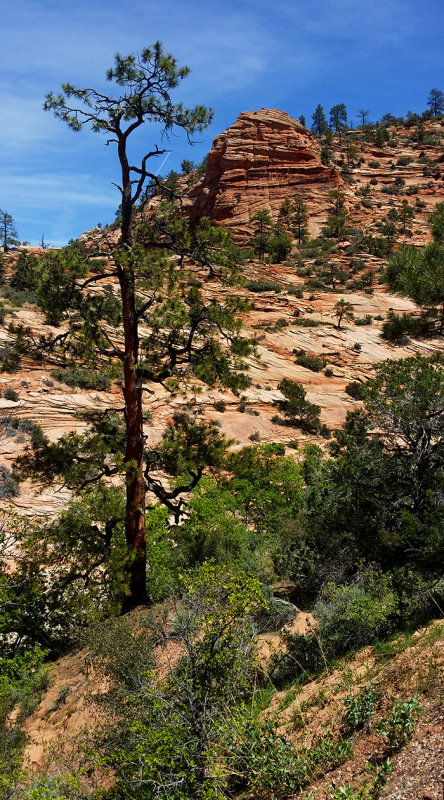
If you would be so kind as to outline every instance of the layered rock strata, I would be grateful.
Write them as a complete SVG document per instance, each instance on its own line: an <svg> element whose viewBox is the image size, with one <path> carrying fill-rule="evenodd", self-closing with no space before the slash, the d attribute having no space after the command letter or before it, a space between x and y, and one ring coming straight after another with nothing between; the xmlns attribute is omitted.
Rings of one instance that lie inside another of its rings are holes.
<svg viewBox="0 0 444 800"><path fill-rule="evenodd" d="M259 209L267 209L276 222L283 201L296 195L302 197L308 204L311 219L320 214L325 218L326 196L330 190L341 186L342 182L336 169L323 165L316 140L298 121L281 110L263 109L258 111L242 112L235 123L215 139L208 157L208 165L204 177L188 192L189 204L188 211L192 220L196 221L203 216L209 217L214 223L231 229L238 240L242 240L250 230L247 223Z"/></svg>

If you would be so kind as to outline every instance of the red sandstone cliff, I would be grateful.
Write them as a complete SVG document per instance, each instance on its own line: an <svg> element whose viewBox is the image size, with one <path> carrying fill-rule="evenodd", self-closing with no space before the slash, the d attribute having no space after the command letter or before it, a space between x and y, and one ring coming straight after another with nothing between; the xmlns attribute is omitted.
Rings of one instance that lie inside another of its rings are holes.
<svg viewBox="0 0 444 800"><path fill-rule="evenodd" d="M242 238L247 231L246 224L259 209L267 209L276 221L283 199L299 195L307 202L312 220L319 213L325 216L326 196L331 189L339 187L342 183L337 170L322 164L316 139L297 121L281 110L263 109L258 111L242 112L235 123L215 139L208 157L208 167L205 175L188 193L188 198L194 202L189 211L192 221L206 215L215 223L231 229L237 238Z"/></svg>

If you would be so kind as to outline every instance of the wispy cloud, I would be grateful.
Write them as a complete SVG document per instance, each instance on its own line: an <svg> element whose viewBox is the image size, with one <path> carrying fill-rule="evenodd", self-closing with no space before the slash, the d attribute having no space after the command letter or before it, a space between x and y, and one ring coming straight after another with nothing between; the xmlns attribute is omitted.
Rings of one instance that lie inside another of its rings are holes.
<svg viewBox="0 0 444 800"><path fill-rule="evenodd" d="M68 80L79 86L107 87L104 75L115 52L134 52L159 38L180 63L191 66L191 74L174 95L189 105L201 102L215 107L216 119L210 130L199 137L203 142L190 156L199 159L209 149L212 137L234 121L240 111L262 107L280 107L292 113L310 115L317 103L346 102L352 116L363 103L373 114L420 109L432 85L444 89L442 67L442 27L444 20L443 0L386 0L377 4L374 0L272 0L187 0L128 0L123 4L115 0L81 0L67 5L56 0L21 0L19 12L12 4L2 4L2 29L8 33L2 45L2 72L0 78L0 206L21 217L24 237L34 238L57 223L57 235L69 238L98 220L119 203L110 181L115 179L116 161L112 148L103 148L104 140L87 131L76 136L41 109L44 94ZM178 168L185 154L178 140L172 139L168 168ZM154 141L156 130L150 127L137 139L136 154Z"/></svg>

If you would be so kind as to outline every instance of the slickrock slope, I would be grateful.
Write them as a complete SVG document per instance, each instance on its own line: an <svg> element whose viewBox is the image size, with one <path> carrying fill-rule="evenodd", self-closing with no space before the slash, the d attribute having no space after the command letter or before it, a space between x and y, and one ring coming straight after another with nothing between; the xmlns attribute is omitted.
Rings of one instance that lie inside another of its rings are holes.
<svg viewBox="0 0 444 800"><path fill-rule="evenodd" d="M391 309L398 314L415 310L412 301L389 294L381 283L381 272L388 258L358 247L353 241L353 230L381 238L381 224L395 218L406 199L415 214L405 227L397 217L394 249L405 241L421 247L431 238L426 219L437 203L444 201L444 127L439 119L424 123L423 139L419 142L415 126L390 127L390 141L380 147L365 139L365 131L350 131L357 150L352 165L346 169L345 138L335 138L331 148L331 167L325 167L320 160L321 143L283 111L262 110L242 113L236 123L215 139L205 176L189 192L189 212L204 215L231 229L241 243L252 233L248 222L257 210L267 208L276 221L284 197L302 196L307 204L311 236L318 235L329 210L328 192L337 186L345 191L351 240L321 240L321 244L294 249L285 263L277 264L248 260L242 269L245 280L271 281L271 289L255 293L247 286L229 288L208 280L208 273L193 266L193 276L201 281L206 300L221 299L228 293L246 296L255 306L243 316L246 331L258 339L257 356L250 359L251 386L241 401L229 392L207 387L195 398L192 413L216 422L237 448L255 441L291 443L297 437L301 445L314 437L296 428L276 424L276 402L281 396L276 387L285 376L302 383L309 401L321 406L321 421L333 431L342 425L347 412L357 404L344 390L350 381L362 381L373 375L375 364L388 358L402 358L418 352L428 355L442 349L442 340L407 340L397 346L381 338L381 328ZM51 372L58 363L53 359L38 363L25 358L18 372L0 374L0 464L11 471L15 460L29 442L25 421L39 423L52 442L71 430L84 431L86 423L80 412L122 407L122 398L117 381L109 392L71 388L55 379ZM1 505L13 505L18 512L41 515L57 513L66 504L70 491L51 486L42 492L26 481L15 498L0 498ZM144 393L144 410L152 419L146 430L149 446L158 442L174 412L183 408L184 400L156 386L154 394ZM0 326L0 351L9 344L9 323L29 325L36 338L50 331L41 313L28 303L3 295L4 324ZM91 248L112 249L118 238L118 230L112 227L88 231L78 238ZM338 331L333 307L341 295L353 305L357 322L344 322ZM299 351L325 359L325 367L317 373L295 362ZM334 291L327 273L329 264L346 275ZM6 286L20 250L16 248L5 258ZM8 387L18 394L18 402L3 397ZM159 195L148 204L144 213L150 214L159 202ZM21 423L21 429L13 428L10 420ZM191 177L183 175L183 188ZM31 249L37 255L44 253L38 248ZM324 447L325 439L316 439Z"/></svg>
<svg viewBox="0 0 444 800"><path fill-rule="evenodd" d="M342 181L336 169L322 164L316 139L297 121L281 110L263 109L258 111L242 112L236 122L216 138L209 154L206 174L187 195L195 202L188 212L194 221L206 215L216 224L232 229L236 238L242 241L249 229L246 224L259 209L267 209L272 217L276 221L282 201L297 194L307 201L311 218L324 211L328 191L342 185Z"/></svg>

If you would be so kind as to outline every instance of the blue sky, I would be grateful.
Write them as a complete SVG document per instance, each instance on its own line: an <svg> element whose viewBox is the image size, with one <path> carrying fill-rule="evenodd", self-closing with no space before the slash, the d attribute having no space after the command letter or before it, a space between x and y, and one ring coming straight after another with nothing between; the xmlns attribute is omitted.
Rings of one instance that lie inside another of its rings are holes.
<svg viewBox="0 0 444 800"><path fill-rule="evenodd" d="M85 130L77 135L41 108L45 93L68 81L79 87L100 88L115 53L135 52L157 40L192 72L176 92L176 98L191 106L200 103L214 107L215 115L211 128L199 135L199 143L191 149L182 138L173 138L169 145L172 151L162 172L180 168L183 157L199 162L210 148L213 138L236 120L241 111L262 108L279 108L296 117L303 113L309 125L314 108L321 102L327 115L333 104L345 103L351 119L364 106L375 120L387 112L397 115L424 110L430 88L444 89L442 50L444 11L442 0L274 0L119 0L77 0L76 4L60 0L19 0L18 4L2 3L2 68L0 72L0 206L14 217L20 238L37 245L42 235L48 243L59 246L95 225L112 221L120 197L111 182L118 179L117 156L113 147L105 147L105 137ZM146 125L134 145L134 157L155 145L155 131Z"/></svg>

